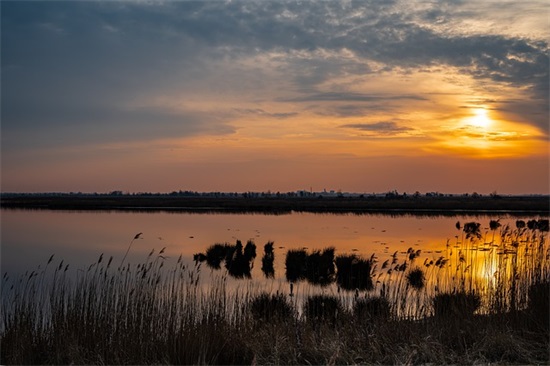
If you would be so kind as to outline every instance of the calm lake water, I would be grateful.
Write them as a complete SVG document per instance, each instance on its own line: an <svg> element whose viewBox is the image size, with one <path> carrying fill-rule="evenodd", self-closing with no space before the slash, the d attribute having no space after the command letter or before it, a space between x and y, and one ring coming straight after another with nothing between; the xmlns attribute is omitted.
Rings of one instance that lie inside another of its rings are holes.
<svg viewBox="0 0 550 366"><path fill-rule="evenodd" d="M257 256L252 273L253 278L262 278L260 270L264 244L270 241L274 241L276 278L284 278L284 262L287 250L293 248L322 249L331 246L336 248L336 254L355 253L368 258L374 254L382 261L389 258L396 251L403 253L409 248L422 251L420 262L426 258L436 259L449 243L455 243L461 232L454 227L457 221L464 223L472 221L480 222L484 235L490 236L489 221L499 219L503 225L510 224L513 228L517 219L538 219L538 216L485 215L481 216L431 216L364 214L329 214L295 213L282 215L210 213L76 212L17 210L2 209L1 214L2 273L8 272L12 277L45 265L53 253L55 264L62 260L70 265L69 270L74 271L85 268L96 261L102 253L106 259L113 255L113 264L119 264L131 241L137 233L143 233L139 239L134 241L126 261L130 263L143 263L152 249L157 253L165 246L166 266L175 263L180 255L192 266L193 254L206 251L209 246L216 243L227 243L234 244L237 239L244 243L251 239L257 246Z"/></svg>

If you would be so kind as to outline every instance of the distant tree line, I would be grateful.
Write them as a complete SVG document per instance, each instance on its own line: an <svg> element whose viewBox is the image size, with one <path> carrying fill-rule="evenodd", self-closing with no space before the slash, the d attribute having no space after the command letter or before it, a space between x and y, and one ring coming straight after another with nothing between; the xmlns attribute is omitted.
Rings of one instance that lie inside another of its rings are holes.
<svg viewBox="0 0 550 366"><path fill-rule="evenodd" d="M77 192L56 192L24 193L6 192L0 193L1 196L8 197L14 196L45 197L133 197L205 197L228 198L312 198L335 197L341 198L346 197L368 198L370 199L382 197L388 199L418 198L425 197L433 198L454 197L479 198L485 195L476 192L457 194L449 194L438 192L427 192L423 194L416 190L412 195L406 192L400 193L396 190L391 190L384 193L359 193L336 191L324 192L316 192L303 190L284 192L272 192L269 190L265 192L256 192L252 191L240 192L221 192L217 191L209 192L202 192L187 190L181 190L169 192L127 192L120 190L115 190L105 193L91 192L93 193ZM501 196L495 191L485 196L493 198L501 198ZM528 196L546 196L533 194Z"/></svg>

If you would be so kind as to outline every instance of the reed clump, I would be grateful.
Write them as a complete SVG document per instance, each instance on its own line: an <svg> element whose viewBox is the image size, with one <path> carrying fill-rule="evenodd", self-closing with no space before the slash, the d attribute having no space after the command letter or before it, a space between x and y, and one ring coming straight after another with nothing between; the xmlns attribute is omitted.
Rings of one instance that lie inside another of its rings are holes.
<svg viewBox="0 0 550 366"><path fill-rule="evenodd" d="M327 322L334 324L338 318L344 314L344 309L339 298L332 295L314 295L307 298L304 309L306 319L311 322L318 323Z"/></svg>
<svg viewBox="0 0 550 366"><path fill-rule="evenodd" d="M264 254L262 258L262 265L261 269L263 273L266 278L275 278L275 271L274 264L275 256L273 247L274 243L271 241L264 245Z"/></svg>
<svg viewBox="0 0 550 366"><path fill-rule="evenodd" d="M294 282L305 279L305 265L307 258L307 254L306 250L302 249L292 249L287 252L285 263L285 269L286 267L285 275L288 282Z"/></svg>
<svg viewBox="0 0 550 366"><path fill-rule="evenodd" d="M250 278L251 276L252 263L256 256L256 244L250 239L243 248L242 241L237 240L235 245L231 245L227 243L223 244L215 244L211 246L206 250L206 254L202 253L198 253L194 255L194 259L197 263L206 261L207 265L211 268L217 270L221 268L222 260L229 274L230 275L236 278Z"/></svg>
<svg viewBox="0 0 550 366"><path fill-rule="evenodd" d="M407 277L406 277L409 285L414 288L418 290L420 290L424 288L425 284L425 278L424 271L420 268L414 268L408 272Z"/></svg>
<svg viewBox="0 0 550 366"><path fill-rule="evenodd" d="M373 289L372 272L372 262L354 254L350 255L340 255L336 257L337 275L337 282L340 287L346 290L366 290L368 291Z"/></svg>
<svg viewBox="0 0 550 366"><path fill-rule="evenodd" d="M372 296L374 297L361 298L354 302L353 309L353 313L359 321L376 322L385 322L390 319L391 311L391 306L389 302L385 297L379 296Z"/></svg>
<svg viewBox="0 0 550 366"><path fill-rule="evenodd" d="M471 317L481 304L481 299L479 295L474 292L470 292L458 291L460 292L444 293L438 293L433 299L434 316L441 318L454 318L463 319L467 317Z"/></svg>
<svg viewBox="0 0 550 366"><path fill-rule="evenodd" d="M305 249L291 250L288 251L285 259L286 273L286 279L291 282L306 280L310 283L316 285L326 286L334 282L335 271L334 258L335 248L331 247L321 250L315 250L308 254Z"/></svg>
<svg viewBox="0 0 550 366"><path fill-rule="evenodd" d="M273 294L261 293L253 298L249 306L252 316L256 320L260 320L265 322L276 321L281 321L293 319L295 310L286 296L280 293Z"/></svg>

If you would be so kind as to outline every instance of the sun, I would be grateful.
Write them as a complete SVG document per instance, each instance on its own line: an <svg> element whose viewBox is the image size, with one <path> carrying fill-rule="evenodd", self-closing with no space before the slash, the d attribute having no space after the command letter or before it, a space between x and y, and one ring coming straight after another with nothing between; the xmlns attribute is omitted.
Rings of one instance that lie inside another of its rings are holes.
<svg viewBox="0 0 550 366"><path fill-rule="evenodd" d="M489 128L492 122L490 118L488 117L486 109L480 109L482 108L473 110L474 114L474 116L470 118L467 119L467 124L478 128L485 129Z"/></svg>

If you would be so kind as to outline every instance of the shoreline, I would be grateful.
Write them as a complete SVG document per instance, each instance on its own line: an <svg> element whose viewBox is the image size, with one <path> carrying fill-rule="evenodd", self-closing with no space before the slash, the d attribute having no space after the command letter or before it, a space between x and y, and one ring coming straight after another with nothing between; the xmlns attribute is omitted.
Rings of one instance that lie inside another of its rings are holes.
<svg viewBox="0 0 550 366"><path fill-rule="evenodd" d="M478 214L535 214L546 215L550 214L550 196L467 197L459 196L427 197L380 197L376 196L340 197L249 197L179 196L146 194L142 195L108 195L68 194L56 195L34 194L2 194L0 198L0 208L5 209L69 210L95 211L192 212L201 213L216 212L282 214L294 212L367 214L371 213L435 215Z"/></svg>

